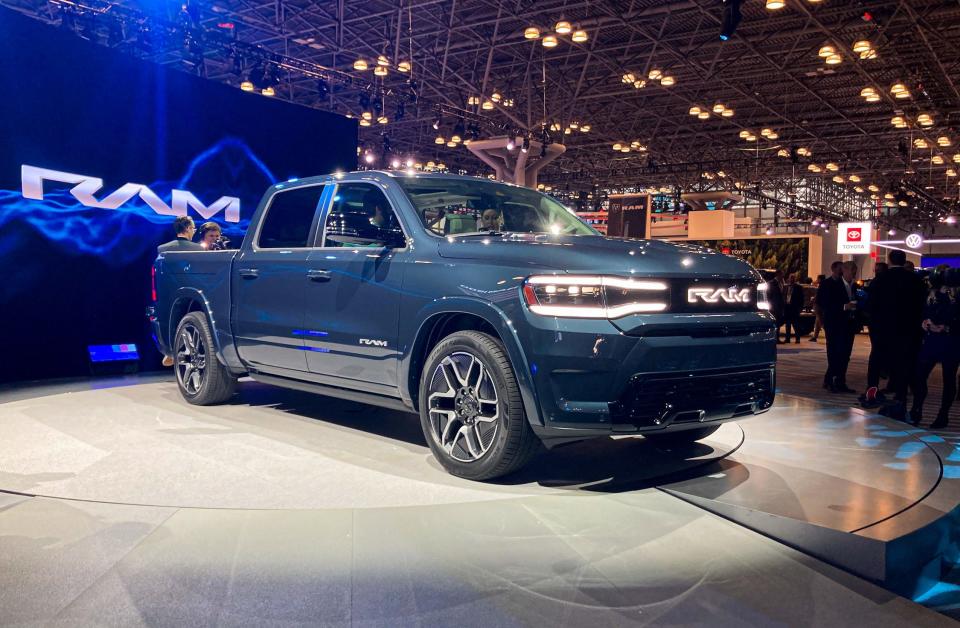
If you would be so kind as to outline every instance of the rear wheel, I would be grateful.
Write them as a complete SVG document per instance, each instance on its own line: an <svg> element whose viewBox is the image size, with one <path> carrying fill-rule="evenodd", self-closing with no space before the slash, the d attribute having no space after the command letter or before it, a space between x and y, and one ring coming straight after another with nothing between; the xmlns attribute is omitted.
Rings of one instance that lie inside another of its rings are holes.
<svg viewBox="0 0 960 628"><path fill-rule="evenodd" d="M713 434L719 429L719 425L658 434L649 434L644 436L658 445L669 447L686 445L705 438Z"/></svg>
<svg viewBox="0 0 960 628"><path fill-rule="evenodd" d="M434 455L450 474L474 480L487 480L508 474L524 466L539 448L540 443L527 422L516 378L503 345L490 335L473 331L462 331L447 336L430 352L421 378L419 401L422 429Z"/></svg>
<svg viewBox="0 0 960 628"><path fill-rule="evenodd" d="M214 343L211 329L207 318L200 312L190 312L181 319L174 337L174 367L180 392L186 401L195 405L212 405L221 403L229 399L235 390L236 380L217 359L213 352Z"/></svg>

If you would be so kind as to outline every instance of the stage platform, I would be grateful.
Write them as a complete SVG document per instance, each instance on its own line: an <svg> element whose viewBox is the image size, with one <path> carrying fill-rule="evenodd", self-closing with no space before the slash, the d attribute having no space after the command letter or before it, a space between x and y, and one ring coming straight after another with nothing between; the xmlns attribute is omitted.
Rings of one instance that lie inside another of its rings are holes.
<svg viewBox="0 0 960 628"><path fill-rule="evenodd" d="M236 584L238 563L252 581L257 568L297 590L322 579L326 608L375 625L413 624L438 618L441 608L479 613L492 626L547 622L578 626L603 608L610 625L640 621L691 622L709 612L718 625L773 622L832 623L851 619L887 625L936 625L943 619L848 574L854 574L908 598L924 594L957 559L960 452L939 436L857 410L829 407L796 397L781 397L769 414L727 425L703 443L671 451L637 437L619 437L569 445L545 452L519 474L491 484L469 482L447 475L430 456L415 416L243 381L232 404L200 408L185 404L170 380L131 379L100 386L81 385L0 392L0 563L13 554L13 570L0 571L0 621L82 620L104 603L125 618L155 607L157 621L170 619L160 601L189 592L188 582L171 582L169 569L199 569L191 553L215 564L217 588L224 577ZM105 556L94 559L95 584L73 590L58 579L55 566L74 543ZM24 602L38 584L56 589L62 603L50 617ZM237 613L241 600L227 601L219 587L214 606ZM53 574L17 580L10 574L41 569L48 561Z"/></svg>

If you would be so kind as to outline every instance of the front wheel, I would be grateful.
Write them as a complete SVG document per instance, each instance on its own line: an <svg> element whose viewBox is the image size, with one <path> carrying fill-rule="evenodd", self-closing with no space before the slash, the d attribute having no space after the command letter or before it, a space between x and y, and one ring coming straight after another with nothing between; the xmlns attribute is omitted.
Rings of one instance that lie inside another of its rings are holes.
<svg viewBox="0 0 960 628"><path fill-rule="evenodd" d="M705 438L711 435L719 429L719 425L658 434L649 434L644 436L658 445L669 447L673 447L687 445Z"/></svg>
<svg viewBox="0 0 960 628"><path fill-rule="evenodd" d="M540 443L527 422L516 377L502 344L490 335L473 331L461 331L447 336L433 349L428 357L421 377L419 403L422 428L433 454L447 471L454 475L474 480L487 480L508 474L524 466L539 448Z"/></svg>
<svg viewBox="0 0 960 628"><path fill-rule="evenodd" d="M217 359L213 351L214 343L211 328L205 315L200 312L190 312L183 317L178 325L173 342L174 350L174 367L180 392L186 401L195 405L212 405L224 402L232 396L237 380Z"/></svg>

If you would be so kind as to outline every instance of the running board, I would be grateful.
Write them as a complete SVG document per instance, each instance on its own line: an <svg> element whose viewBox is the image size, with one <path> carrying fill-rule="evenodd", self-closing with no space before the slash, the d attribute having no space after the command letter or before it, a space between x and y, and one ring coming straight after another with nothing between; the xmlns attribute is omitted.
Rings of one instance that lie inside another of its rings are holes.
<svg viewBox="0 0 960 628"><path fill-rule="evenodd" d="M249 376L256 381L266 384L337 398L382 407L407 413L416 413L413 409L405 405L401 399L376 394L313 383L294 379L254 372L250 372Z"/></svg>

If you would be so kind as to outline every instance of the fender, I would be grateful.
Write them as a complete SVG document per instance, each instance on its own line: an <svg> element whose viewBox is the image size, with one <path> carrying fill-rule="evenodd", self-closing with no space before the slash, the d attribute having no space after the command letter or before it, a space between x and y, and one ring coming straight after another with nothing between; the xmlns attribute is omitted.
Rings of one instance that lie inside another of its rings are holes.
<svg viewBox="0 0 960 628"><path fill-rule="evenodd" d="M419 382L411 382L411 373L414 351L426 341L426 337L433 322L438 316L450 314L469 314L479 317L491 325L498 333L504 345L517 379L528 420L531 424L543 426L543 422L538 398L530 376L530 366L514 328L507 314L491 302L469 297L449 297L432 301L420 310L414 318L419 324L411 322L410 327L417 326L416 334L411 334L414 339L404 350L399 363L399 382L401 382L401 396L406 403L414 407L416 401L413 397L413 391Z"/></svg>
<svg viewBox="0 0 960 628"><path fill-rule="evenodd" d="M181 287L173 294L171 305L167 313L169 334L168 341L172 347L173 336L179 321L172 318L172 313L180 303L187 300L199 303L203 312L211 326L213 334L215 356L219 362L231 371L237 371L236 365L240 364L231 333L229 329L223 330L218 328L216 319L213 314L213 309L203 291L192 287Z"/></svg>

